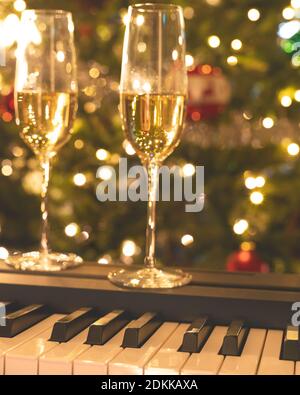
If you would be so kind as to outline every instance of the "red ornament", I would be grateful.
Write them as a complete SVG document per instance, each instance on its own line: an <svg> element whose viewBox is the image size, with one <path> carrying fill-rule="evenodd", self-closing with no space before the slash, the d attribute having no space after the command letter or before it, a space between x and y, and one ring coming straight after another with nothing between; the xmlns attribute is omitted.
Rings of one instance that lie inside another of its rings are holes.
<svg viewBox="0 0 300 395"><path fill-rule="evenodd" d="M9 122L13 119L14 111L14 93L12 89L11 92L9 94L4 96L0 95L0 116L4 122Z"/></svg>
<svg viewBox="0 0 300 395"><path fill-rule="evenodd" d="M226 265L227 271L232 272L240 271L255 272L269 272L269 265L260 258L256 252L252 250L248 251L239 250L233 253L228 257Z"/></svg>
<svg viewBox="0 0 300 395"><path fill-rule="evenodd" d="M187 115L190 120L195 121L199 121L205 119L211 119L216 117L225 110L226 107L229 102L231 95L231 87L229 82L223 74L221 69L207 64L202 65L198 65L188 72L188 90L189 94L187 108Z"/></svg>

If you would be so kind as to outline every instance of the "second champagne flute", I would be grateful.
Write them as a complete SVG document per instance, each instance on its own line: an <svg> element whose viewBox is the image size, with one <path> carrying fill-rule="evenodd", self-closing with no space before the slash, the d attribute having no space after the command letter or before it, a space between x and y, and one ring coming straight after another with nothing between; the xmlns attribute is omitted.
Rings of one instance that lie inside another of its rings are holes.
<svg viewBox="0 0 300 395"><path fill-rule="evenodd" d="M130 6L128 10L128 20L125 34L123 51L120 92L121 117L126 136L136 151L143 164L147 168L148 178L148 212L146 234L146 245L145 268L135 271L120 269L109 274L109 279L118 285L127 287L150 288L170 288L186 284L191 280L191 276L179 270L162 270L155 267L155 228L156 224L155 211L159 167L162 163L173 151L179 143L183 127L187 89L187 74L185 64L185 42L184 21L181 7L169 4L152 4L148 3Z"/></svg>
<svg viewBox="0 0 300 395"><path fill-rule="evenodd" d="M47 194L49 181L51 160L69 139L77 109L77 96L78 90L76 76L76 58L73 35L74 27L71 13L60 10L27 10L22 13L16 58L15 97L16 121L20 128L20 134L25 142L33 151L39 160L43 171L43 178L41 195L42 233L40 250L26 253L18 253L10 255L6 263L18 269L25 270L56 271L62 270L82 263L82 259L74 254L57 253L49 251L47 230L48 226Z"/></svg>

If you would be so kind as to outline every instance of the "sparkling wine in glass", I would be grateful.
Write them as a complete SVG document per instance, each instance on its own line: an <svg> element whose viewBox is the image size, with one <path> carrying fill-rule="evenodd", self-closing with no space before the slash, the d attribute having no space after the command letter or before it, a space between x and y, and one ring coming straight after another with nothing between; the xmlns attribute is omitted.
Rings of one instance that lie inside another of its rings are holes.
<svg viewBox="0 0 300 395"><path fill-rule="evenodd" d="M120 105L122 122L126 137L133 146L143 165L147 168L148 180L148 213L146 233L146 246L145 267L135 271L122 269L111 272L108 277L114 283L121 286L143 288L171 288L186 284L191 280L191 276L179 270L162 270L155 267L155 229L156 223L155 216L156 196L159 166L174 150L179 143L183 127L187 89L187 76L185 64L185 43L184 20L181 7L169 4L152 4L148 3L130 6L128 10L128 20L125 33L123 52L120 91Z"/></svg>
<svg viewBox="0 0 300 395"><path fill-rule="evenodd" d="M40 162L43 174L41 195L42 232L40 250L26 253L16 253L9 256L6 262L17 269L25 270L58 271L81 264L83 259L74 254L52 252L48 246L48 221L47 194L50 174L51 160L58 152L61 147L69 140L77 109L77 95L78 91L76 75L76 58L73 35L74 27L71 13L60 10L27 10L22 13L16 56L15 95L16 122L20 129L20 135L25 142L32 150Z"/></svg>

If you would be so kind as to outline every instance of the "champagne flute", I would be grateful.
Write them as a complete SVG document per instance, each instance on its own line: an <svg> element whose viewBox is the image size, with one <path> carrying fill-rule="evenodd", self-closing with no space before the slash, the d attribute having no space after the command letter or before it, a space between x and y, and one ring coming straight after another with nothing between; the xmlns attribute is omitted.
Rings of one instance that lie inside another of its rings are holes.
<svg viewBox="0 0 300 395"><path fill-rule="evenodd" d="M16 253L9 256L6 262L13 267L23 270L59 271L82 263L82 259L74 254L70 254L51 252L48 246L48 220L47 195L50 173L51 160L70 137L72 126L77 110L77 96L78 90L76 76L76 58L73 35L74 27L71 13L60 10L27 10L22 13L16 55L15 96L16 122L20 127L20 133L23 140L33 151L40 163L43 174L41 193L42 234L41 239L40 250L26 253Z"/></svg>
<svg viewBox="0 0 300 395"><path fill-rule="evenodd" d="M111 272L108 277L112 282L120 286L143 288L171 288L186 284L191 280L191 276L179 270L161 270L155 267L155 215L156 197L159 167L165 158L169 156L179 143L183 126L185 110L185 101L187 93L187 76L185 64L185 43L184 20L181 7L169 4L153 4L148 3L129 6L127 23L124 40L120 89L120 105L123 128L128 139L147 170L148 178L148 216L146 232L146 245L145 268L135 271L122 269Z"/></svg>

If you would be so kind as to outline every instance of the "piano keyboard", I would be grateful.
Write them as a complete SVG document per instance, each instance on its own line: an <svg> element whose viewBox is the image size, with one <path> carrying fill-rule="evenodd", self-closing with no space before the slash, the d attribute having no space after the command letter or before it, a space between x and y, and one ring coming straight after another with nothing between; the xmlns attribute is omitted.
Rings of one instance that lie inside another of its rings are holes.
<svg viewBox="0 0 300 395"><path fill-rule="evenodd" d="M1 305L9 306L6 317L1 317L8 325L0 327L0 374L53 375L105 375L109 374L118 375L253 375L289 375L300 374L299 350L300 346L298 328L289 326L284 330L248 328L242 320L235 320L228 326L214 325L205 315L189 323L163 321L156 313L148 312L132 317L123 310L116 310L103 312L89 307L80 308L67 315L50 313L44 305L18 306L4 301Z"/></svg>

